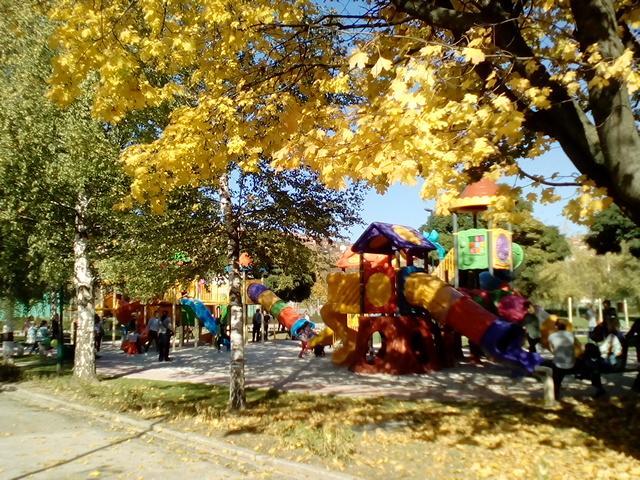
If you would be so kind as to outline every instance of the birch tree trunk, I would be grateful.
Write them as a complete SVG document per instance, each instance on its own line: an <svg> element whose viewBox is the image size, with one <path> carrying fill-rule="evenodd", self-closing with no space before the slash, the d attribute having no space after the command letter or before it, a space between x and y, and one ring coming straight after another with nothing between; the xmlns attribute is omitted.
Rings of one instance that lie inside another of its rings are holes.
<svg viewBox="0 0 640 480"><path fill-rule="evenodd" d="M239 257L240 251L238 232L234 222L228 174L220 176L221 209L227 237L227 257L230 267L229 275L230 331L231 348L230 365L230 386L229 409L234 410L244 409L246 405L244 368L244 321L241 288L241 278L239 272Z"/></svg>
<svg viewBox="0 0 640 480"><path fill-rule="evenodd" d="M7 297L4 301L4 325L2 331L3 363L7 364L12 363L12 355L14 347L14 343L13 339L14 333L14 315L15 303L13 298Z"/></svg>
<svg viewBox="0 0 640 480"><path fill-rule="evenodd" d="M96 378L96 372L94 346L94 322L93 279L87 254L88 238L86 219L88 200L84 193L80 193L75 208L74 269L74 283L76 291L76 299L78 318L74 365L73 371L76 378L93 382Z"/></svg>

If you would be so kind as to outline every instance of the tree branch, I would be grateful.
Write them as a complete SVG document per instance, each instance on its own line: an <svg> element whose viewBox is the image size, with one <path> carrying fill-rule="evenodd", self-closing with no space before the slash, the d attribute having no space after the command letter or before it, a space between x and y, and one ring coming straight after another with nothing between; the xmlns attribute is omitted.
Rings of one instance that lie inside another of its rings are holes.
<svg viewBox="0 0 640 480"><path fill-rule="evenodd" d="M518 170L518 175L529 179L539 184L555 187L577 187L581 185L580 183L576 182L553 182L546 180L543 176L539 175L533 175L526 172L519 166L517 166Z"/></svg>

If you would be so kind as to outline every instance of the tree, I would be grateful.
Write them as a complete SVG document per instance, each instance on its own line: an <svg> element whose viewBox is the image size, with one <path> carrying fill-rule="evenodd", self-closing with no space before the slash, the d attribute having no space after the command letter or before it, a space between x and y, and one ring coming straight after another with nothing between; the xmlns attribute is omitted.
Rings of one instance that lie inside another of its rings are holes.
<svg viewBox="0 0 640 480"><path fill-rule="evenodd" d="M231 346L232 350L230 372L230 395L229 404L232 409L242 409L245 405L244 378L244 353L242 309L240 286L239 259L241 251L249 252L254 259L253 272L254 277L262 276L263 272L277 274L277 278L271 277L272 284L289 277L289 286L299 286L305 283L298 280L307 276L312 252L302 241L324 241L340 235L344 228L359 221L358 210L362 200L362 189L356 184L342 193L328 189L321 184L313 171L306 169L276 172L265 162L260 162L249 174L237 169L231 170L220 178L218 190L227 242L226 258L229 265ZM239 179L235 183L230 180L232 172ZM280 283L279 287L288 286Z"/></svg>
<svg viewBox="0 0 640 480"><path fill-rule="evenodd" d="M153 214L147 205L136 206L133 214L117 217L122 224L110 228L110 255L99 263L100 276L136 298L151 298L159 296L177 282L188 281L197 276L208 278L221 276L227 270L229 283L233 288L231 303L232 353L230 375L230 407L237 409L244 408L244 350L239 265L240 252L248 252L254 261L247 274L256 278L265 278L265 282L285 299L298 301L308 297L315 278L317 253L310 245L329 242L359 220L358 212L362 201L362 188L357 184L342 192L333 191L323 186L314 172L304 169L276 172L264 161L254 172L243 172L236 166L217 182L211 182L199 188L185 187L175 190L167 196L164 215ZM191 261L181 265L170 260L178 252L182 252Z"/></svg>
<svg viewBox="0 0 640 480"><path fill-rule="evenodd" d="M52 53L47 46L47 38L52 29L50 21L41 13L39 2L23 2L18 5L8 1L1 1L3 15L0 19L2 66L0 70L0 87L3 100L0 109L0 169L3 173L2 203L7 209L0 228L10 230L9 242L17 242L19 249L6 242L9 268L14 272L24 269L11 283L22 282L33 287L22 296L37 297L42 286L55 291L73 277L78 313L78 332L75 356L74 375L85 380L95 379L95 362L93 340L93 298L94 276L91 263L99 255L102 238L97 232L110 220L114 203L128 188L128 182L116 165L120 145L104 125L91 119L89 113L90 99L84 94L64 111L46 99L47 79L50 75Z"/></svg>
<svg viewBox="0 0 640 480"><path fill-rule="evenodd" d="M129 112L179 99L162 136L150 143L133 145L123 154L128 171L135 176L132 196L161 210L168 189L217 177L231 160L250 170L263 157L282 169L305 164L320 172L323 181L332 186L343 185L345 178L364 179L381 190L394 182L411 182L424 177L423 196L439 199L442 208L463 185L484 175L516 175L546 187L540 199L553 201L556 186L575 186L581 195L572 201L566 213L574 220L584 220L609 202L601 197L606 193L637 223L640 219L640 139L637 128L640 45L636 36L640 21L640 6L629 0L492 0L473 2L395 0L367 2L365 13L338 14L323 2L225 2L210 0L194 5L190 2L105 2L59 0L51 12L59 26L51 42L58 48L50 96L65 104L77 97L84 81L98 73L93 113L115 123ZM522 170L516 159L538 155L557 141L582 175L565 181Z"/></svg>
<svg viewBox="0 0 640 480"><path fill-rule="evenodd" d="M585 239L586 244L593 249L599 254L603 254L608 252L621 253L623 244L627 244L630 254L636 257L640 257L640 229L636 224L620 211L620 209L614 204L596 215L593 222L590 226L590 230Z"/></svg>
<svg viewBox="0 0 640 480"><path fill-rule="evenodd" d="M640 307L640 288L636 280L640 274L640 261L625 250L618 254L610 253L600 255L589 249L574 245L572 249L572 255L562 261L547 264L542 267L539 277L541 287L535 297L543 302L563 305L568 297L579 299L587 298L593 302L598 298L629 299L634 303L636 307Z"/></svg>

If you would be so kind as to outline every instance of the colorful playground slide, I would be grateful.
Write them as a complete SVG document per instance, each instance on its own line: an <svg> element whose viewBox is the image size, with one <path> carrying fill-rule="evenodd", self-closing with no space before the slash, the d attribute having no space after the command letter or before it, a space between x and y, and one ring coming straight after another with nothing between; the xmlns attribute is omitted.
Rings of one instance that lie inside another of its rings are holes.
<svg viewBox="0 0 640 480"><path fill-rule="evenodd" d="M192 314L204 323L205 328L214 335L218 335L219 331L219 326L218 322L205 305L200 300L188 298L182 298L180 302L183 308L191 310Z"/></svg>
<svg viewBox="0 0 640 480"><path fill-rule="evenodd" d="M247 290L247 294L252 301L261 305L262 309L269 312L281 324L290 331L292 336L296 336L299 332L307 323L311 325L311 329L315 327L314 323L307 320L294 308L289 306L272 291L262 284L255 283L250 285Z"/></svg>
<svg viewBox="0 0 640 480"><path fill-rule="evenodd" d="M334 347L332 358L333 363L337 365L349 365L353 360L356 345L357 333L354 329L350 328L347 324L347 315L334 310L332 304L325 304L321 309L320 313L324 322L332 331L332 335L338 342Z"/></svg>
<svg viewBox="0 0 640 480"><path fill-rule="evenodd" d="M470 298L436 277L430 275L415 267L404 267L401 272L401 280L404 296L410 305L427 310L440 323L449 326L458 333L467 337L473 342L479 345L489 354L498 360L517 365L532 373L541 360L538 354L527 352L521 348L521 329L513 323L501 319L481 306Z"/></svg>

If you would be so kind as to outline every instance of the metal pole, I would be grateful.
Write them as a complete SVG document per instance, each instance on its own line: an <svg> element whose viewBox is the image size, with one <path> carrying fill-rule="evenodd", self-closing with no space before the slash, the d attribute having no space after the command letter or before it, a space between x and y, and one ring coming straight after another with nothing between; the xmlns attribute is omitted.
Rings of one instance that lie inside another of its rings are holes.
<svg viewBox="0 0 640 480"><path fill-rule="evenodd" d="M458 228L457 213L453 213L452 219L453 229L453 239L454 261L455 268L454 271L454 287L459 289L459 265L458 242L459 242L458 235Z"/></svg>
<svg viewBox="0 0 640 480"><path fill-rule="evenodd" d="M572 308L573 310L572 303L572 297L568 297L567 302L568 321L572 324L573 322L573 313Z"/></svg>
<svg viewBox="0 0 640 480"><path fill-rule="evenodd" d="M116 301L117 293L115 286L113 289L112 298L112 346L114 346L116 342L116 330L118 325L117 321L116 310L117 305Z"/></svg>

